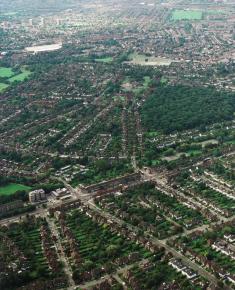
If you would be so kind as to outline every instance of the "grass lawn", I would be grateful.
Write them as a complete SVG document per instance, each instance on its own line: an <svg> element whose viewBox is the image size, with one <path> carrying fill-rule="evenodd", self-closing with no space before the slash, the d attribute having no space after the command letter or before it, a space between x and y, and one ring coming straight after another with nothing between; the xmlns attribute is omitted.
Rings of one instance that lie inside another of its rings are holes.
<svg viewBox="0 0 235 290"><path fill-rule="evenodd" d="M131 253L137 251L143 256L143 254L151 254L140 246L128 241L124 237L120 237L112 233L109 229L95 223L91 218L80 212L76 210L70 213L72 214L68 216L66 221L67 225L72 231L79 245L81 257L85 260L90 260L93 264L92 268L99 267L103 265L108 262L112 262L113 258L116 258L126 256ZM115 247L115 252L114 256L108 254L108 249L111 245Z"/></svg>
<svg viewBox="0 0 235 290"><path fill-rule="evenodd" d="M146 136L150 138L152 138L160 135L160 133L156 131L148 131L150 132L146 132Z"/></svg>
<svg viewBox="0 0 235 290"><path fill-rule="evenodd" d="M152 160L151 163L152 166L156 166L161 162L158 160Z"/></svg>
<svg viewBox="0 0 235 290"><path fill-rule="evenodd" d="M30 190L31 188L27 186L19 184L11 184L4 186L0 187L0 195L9 195L13 194L18 191L21 190Z"/></svg>
<svg viewBox="0 0 235 290"><path fill-rule="evenodd" d="M0 68L0 77L7 78L8 78L14 75L14 73L11 68L1 67Z"/></svg>
<svg viewBox="0 0 235 290"><path fill-rule="evenodd" d="M176 21L179 20L201 20L203 15L204 14L200 11L199 11L187 10L189 11L183 10L175 10L172 15L172 19Z"/></svg>
<svg viewBox="0 0 235 290"><path fill-rule="evenodd" d="M106 57L104 58L99 58L95 59L96 62L111 63L113 61L113 57Z"/></svg>
<svg viewBox="0 0 235 290"><path fill-rule="evenodd" d="M150 77L149 76L145 76L144 79L143 85L134 89L131 90L136 94L138 94L142 92L148 88L151 81Z"/></svg>
<svg viewBox="0 0 235 290"><path fill-rule="evenodd" d="M8 85L4 83L0 83L0 92L4 91L9 85Z"/></svg>
<svg viewBox="0 0 235 290"><path fill-rule="evenodd" d="M143 87L147 89L151 81L151 80L149 76L145 76L144 79Z"/></svg>
<svg viewBox="0 0 235 290"><path fill-rule="evenodd" d="M143 82L141 86L137 86L133 85L132 81L128 78L125 79L122 86L124 92L132 92L136 94L138 94L142 92L148 88L151 82L151 78L149 76L145 76L143 79Z"/></svg>
<svg viewBox="0 0 235 290"><path fill-rule="evenodd" d="M5 78L11 83L15 82L13 81L17 81L19 82L23 81L27 79L31 73L30 71L25 68L22 68L20 73L19 74L15 74L11 68L1 67L0 68L0 77ZM7 84L3 82L4 83L0 83L0 92L4 91L5 89L9 87L9 84Z"/></svg>
<svg viewBox="0 0 235 290"><path fill-rule="evenodd" d="M20 70L23 72L19 74L10 78L9 79L10 82L19 81L23 81L28 78L31 73L31 72L25 69Z"/></svg>
<svg viewBox="0 0 235 290"><path fill-rule="evenodd" d="M125 97L123 96L115 96L111 98L116 101L118 101L119 100L123 102L125 101Z"/></svg>
<svg viewBox="0 0 235 290"><path fill-rule="evenodd" d="M135 53L131 53L129 56L129 60L136 61L144 61L149 58L146 56L147 55L136 53L138 52L133 52Z"/></svg>
<svg viewBox="0 0 235 290"><path fill-rule="evenodd" d="M161 84L166 84L168 82L167 78L163 77L162 77L160 81Z"/></svg>
<svg viewBox="0 0 235 290"><path fill-rule="evenodd" d="M186 152L185 151L186 155L190 155L193 154L195 156L201 155L202 153L202 151L200 150L190 150Z"/></svg>

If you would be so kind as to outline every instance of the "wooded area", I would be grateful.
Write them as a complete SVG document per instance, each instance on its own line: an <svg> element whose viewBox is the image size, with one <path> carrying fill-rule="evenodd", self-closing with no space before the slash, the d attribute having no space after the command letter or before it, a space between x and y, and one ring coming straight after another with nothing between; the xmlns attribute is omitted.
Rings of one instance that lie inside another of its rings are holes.
<svg viewBox="0 0 235 290"><path fill-rule="evenodd" d="M173 86L166 86L158 87L152 95L147 100L142 109L142 113L143 123L147 130L160 130L166 133L188 129L206 125L215 122L226 120L232 120L235 107L235 93L228 93L224 91L219 92L212 88L189 87L181 85L177 85Z"/></svg>

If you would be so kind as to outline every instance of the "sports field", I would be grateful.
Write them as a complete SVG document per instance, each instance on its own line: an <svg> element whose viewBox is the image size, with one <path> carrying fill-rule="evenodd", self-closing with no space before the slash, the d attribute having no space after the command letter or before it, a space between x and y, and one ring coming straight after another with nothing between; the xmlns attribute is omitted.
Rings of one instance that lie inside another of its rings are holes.
<svg viewBox="0 0 235 290"><path fill-rule="evenodd" d="M9 79L10 82L19 81L23 81L28 78L28 77L31 73L31 72L25 69L20 70L23 72L10 78Z"/></svg>
<svg viewBox="0 0 235 290"><path fill-rule="evenodd" d="M14 75L14 73L11 68L4 67L0 67L0 77L7 78L8 78Z"/></svg>
<svg viewBox="0 0 235 290"><path fill-rule="evenodd" d="M0 92L6 89L9 85L8 85L4 83L0 83Z"/></svg>
<svg viewBox="0 0 235 290"><path fill-rule="evenodd" d="M10 86L10 83L12 83L16 81L19 82L21 82L25 80L29 77L31 73L27 68L23 67L19 70L21 71L15 72L11 69L13 68L1 67L0 68L0 78L2 78L1 82L0 83L0 93L2 92Z"/></svg>
<svg viewBox="0 0 235 290"><path fill-rule="evenodd" d="M172 14L172 19L176 21L179 20L201 20L203 15L202 11L192 10L175 10Z"/></svg>
<svg viewBox="0 0 235 290"><path fill-rule="evenodd" d="M11 183L13 184L9 184L5 186L0 187L0 196L3 195L9 195L13 194L18 191L22 190L26 190L27 191L31 189L30 187L24 185L18 184Z"/></svg>
<svg viewBox="0 0 235 290"><path fill-rule="evenodd" d="M98 58L94 60L97 62L110 63L114 60L113 59L112 57L107 57L103 58Z"/></svg>

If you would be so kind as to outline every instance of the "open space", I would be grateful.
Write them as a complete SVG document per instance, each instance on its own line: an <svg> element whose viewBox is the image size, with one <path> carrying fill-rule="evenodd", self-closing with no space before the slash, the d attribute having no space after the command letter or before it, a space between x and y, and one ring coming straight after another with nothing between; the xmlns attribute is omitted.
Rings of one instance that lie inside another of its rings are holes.
<svg viewBox="0 0 235 290"><path fill-rule="evenodd" d="M10 78L9 79L9 80L11 83L15 81L21 82L22 81L26 80L29 76L31 73L29 70L23 68L21 71L22 72Z"/></svg>
<svg viewBox="0 0 235 290"><path fill-rule="evenodd" d="M0 67L0 77L4 78L8 78L14 75L14 73L11 68L4 67Z"/></svg>
<svg viewBox="0 0 235 290"><path fill-rule="evenodd" d="M8 85L4 83L0 83L0 92L4 91L9 85Z"/></svg>
<svg viewBox="0 0 235 290"><path fill-rule="evenodd" d="M172 19L176 21L179 20L201 20L203 16L203 13L201 11L193 10L175 10L172 15Z"/></svg>
<svg viewBox="0 0 235 290"><path fill-rule="evenodd" d="M33 53L38 53L42 52L53 51L58 50L62 48L62 43L57 43L59 44L43 45L28 47L27 47L24 49L28 52Z"/></svg>
<svg viewBox="0 0 235 290"><path fill-rule="evenodd" d="M110 63L114 60L113 59L112 57L106 57L104 58L96 58L95 61L97 62L106 63Z"/></svg>
<svg viewBox="0 0 235 290"><path fill-rule="evenodd" d="M9 86L10 88L10 84L14 82L20 82L24 81L29 77L31 73L27 68L23 67L18 71L16 72L13 71L12 68L0 67L0 78L3 78L2 82L0 82L0 92L2 92L8 88Z"/></svg>
<svg viewBox="0 0 235 290"><path fill-rule="evenodd" d="M12 184L14 183L4 186L0 187L0 195L9 195L13 194L18 191L25 190L25 191L29 191L31 188L27 186L19 184Z"/></svg>
<svg viewBox="0 0 235 290"><path fill-rule="evenodd" d="M165 58L161 57L147 56L143 54L133 53L129 55L129 63L136 65L147 66L168 66L171 64L172 60Z"/></svg>

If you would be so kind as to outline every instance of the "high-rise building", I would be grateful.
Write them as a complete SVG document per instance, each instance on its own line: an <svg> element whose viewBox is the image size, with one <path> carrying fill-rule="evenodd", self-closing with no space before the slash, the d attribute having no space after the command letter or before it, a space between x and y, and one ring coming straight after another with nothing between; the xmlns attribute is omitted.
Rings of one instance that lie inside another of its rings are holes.
<svg viewBox="0 0 235 290"><path fill-rule="evenodd" d="M46 195L44 190L42 189L38 189L40 190L36 190L29 192L29 201L32 202L32 203L41 201L46 199Z"/></svg>

